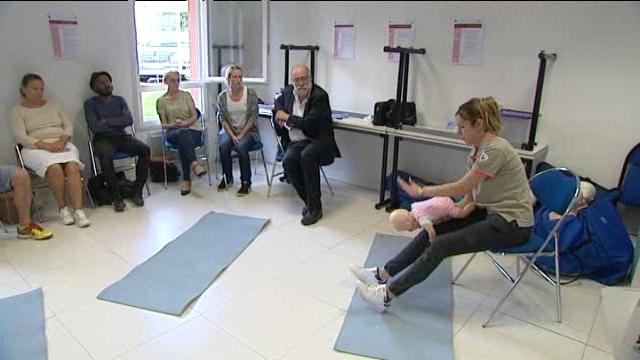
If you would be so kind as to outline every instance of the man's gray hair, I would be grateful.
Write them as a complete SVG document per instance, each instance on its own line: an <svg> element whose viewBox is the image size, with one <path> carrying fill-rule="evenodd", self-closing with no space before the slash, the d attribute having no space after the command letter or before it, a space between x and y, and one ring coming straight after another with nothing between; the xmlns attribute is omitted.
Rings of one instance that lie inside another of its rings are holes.
<svg viewBox="0 0 640 360"><path fill-rule="evenodd" d="M308 66L303 64L297 64L299 65L295 65L291 71L291 74L293 74L293 73L296 69L300 68L304 69L309 76L311 76L311 72Z"/></svg>

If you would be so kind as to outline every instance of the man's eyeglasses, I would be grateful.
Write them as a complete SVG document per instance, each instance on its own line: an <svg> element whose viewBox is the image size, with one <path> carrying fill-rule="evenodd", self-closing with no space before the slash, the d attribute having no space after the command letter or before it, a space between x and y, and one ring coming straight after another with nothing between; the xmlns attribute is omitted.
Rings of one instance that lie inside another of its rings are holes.
<svg viewBox="0 0 640 360"><path fill-rule="evenodd" d="M292 79L294 83L305 83L309 80L309 76L303 76L305 77L294 78Z"/></svg>

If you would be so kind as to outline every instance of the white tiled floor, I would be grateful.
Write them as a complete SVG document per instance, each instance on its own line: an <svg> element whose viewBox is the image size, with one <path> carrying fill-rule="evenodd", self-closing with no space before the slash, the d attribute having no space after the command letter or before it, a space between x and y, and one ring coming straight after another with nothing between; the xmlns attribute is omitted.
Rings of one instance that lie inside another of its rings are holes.
<svg viewBox="0 0 640 360"><path fill-rule="evenodd" d="M333 351L333 345L353 293L353 281L347 270L348 263L363 263L376 232L392 232L384 210L374 210L377 193L332 181L337 194L332 197L325 188L323 194L324 218L314 226L304 227L299 223L301 204L290 186L276 183L270 199L266 197L267 187L262 174L254 175L254 191L245 198L235 197L237 187L226 193L218 193L201 180L195 182L192 194L181 198L176 182L167 191L155 183L143 209L129 206L124 214L117 214L109 207L87 210L93 226L86 229L60 225L50 207L45 225L56 232L53 240L41 242L0 238L0 297L21 293L32 288L43 287L45 296L49 358L53 360L96 359L287 359L354 359L359 357ZM600 308L600 285L585 279L564 287L564 323L554 323L554 291L534 275L526 279L507 302L489 327L482 328L481 323L506 289L506 283L482 256L478 256L454 288L454 350L456 359L613 359ZM211 210L272 219L270 224L194 304L180 318L97 300L96 295L105 287L121 278L131 269L148 258ZM469 256L453 257L453 272L457 271Z"/></svg>

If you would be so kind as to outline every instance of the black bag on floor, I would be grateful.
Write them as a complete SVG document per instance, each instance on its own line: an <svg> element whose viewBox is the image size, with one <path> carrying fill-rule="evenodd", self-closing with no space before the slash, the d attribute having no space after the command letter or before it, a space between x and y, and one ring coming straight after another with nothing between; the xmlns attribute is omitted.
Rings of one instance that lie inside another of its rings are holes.
<svg viewBox="0 0 640 360"><path fill-rule="evenodd" d="M152 182L164 182L164 167L163 161L157 161L151 160L150 165L150 173ZM173 182L178 181L180 176L180 172L175 164L171 163L167 163L167 182Z"/></svg>
<svg viewBox="0 0 640 360"><path fill-rule="evenodd" d="M92 197L97 206L112 204L113 200L112 194L109 191L104 177L101 173L96 176L89 178L87 186Z"/></svg>

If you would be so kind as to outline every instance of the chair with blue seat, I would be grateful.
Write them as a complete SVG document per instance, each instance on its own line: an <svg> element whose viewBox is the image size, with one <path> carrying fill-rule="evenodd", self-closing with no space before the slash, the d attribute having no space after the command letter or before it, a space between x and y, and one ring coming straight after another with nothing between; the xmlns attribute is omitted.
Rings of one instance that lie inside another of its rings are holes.
<svg viewBox="0 0 640 360"><path fill-rule="evenodd" d="M132 159L134 162L124 165L120 165L116 166L114 162L114 168L116 172L120 171L124 171L132 169L135 170L137 163L137 156L131 156L126 153L117 151L111 155L111 161L119 161L128 159ZM97 165L93 145L93 137L89 129L89 139L88 144L90 152L91 161L92 169L94 176L98 176ZM131 135L135 138L136 136L135 131L135 127L131 124ZM148 196L150 196L150 192L149 188L148 183L145 183L145 186Z"/></svg>
<svg viewBox="0 0 640 360"><path fill-rule="evenodd" d="M254 174L257 174L258 150L261 155L267 183L270 188L271 182L269 178L267 169L266 164L264 152L263 150L264 146L261 140L259 129L256 123L255 125L258 135L258 140L254 143L253 147L248 150L250 154L255 154L254 159ZM218 136L223 129L220 114L215 106L213 110L216 115L216 119L218 127ZM218 150L216 153L216 159L215 163L216 169L216 179L218 179L218 163L220 160L220 152L218 146ZM238 156L236 151L232 147L232 159ZM222 173L222 177L227 181L223 172Z"/></svg>
<svg viewBox="0 0 640 360"><path fill-rule="evenodd" d="M209 159L207 144L207 130L205 118L199 109L196 108L197 121L200 121L201 127L200 137L196 143L195 143L196 159L204 161L205 167L207 173L209 186L211 186L211 178L209 166ZM175 160L168 160L165 151L178 152L178 147L166 139L166 130L162 127L162 136L163 146L162 146L164 170L164 186L166 190L168 188L167 177L167 162L178 162ZM202 155L196 155L199 151Z"/></svg>
<svg viewBox="0 0 640 360"><path fill-rule="evenodd" d="M530 187L539 204L561 216L546 237L542 238L532 232L529 241L524 244L507 248L499 248L484 252L504 277L508 279L512 284L508 291L502 298L482 325L484 328L490 322L502 305L531 268L556 288L556 302L557 322L561 322L561 297L559 265L560 255L562 251L560 247L559 230L576 203L580 192L580 178L567 169L563 168L552 168L536 174L530 181ZM555 275L553 279L537 267L534 262L541 256L553 256L555 261ZM514 278L505 267L499 263L491 254L510 255L517 256L516 265L516 275ZM477 254L472 255L451 282L454 284ZM520 261L527 264L520 272Z"/></svg>

